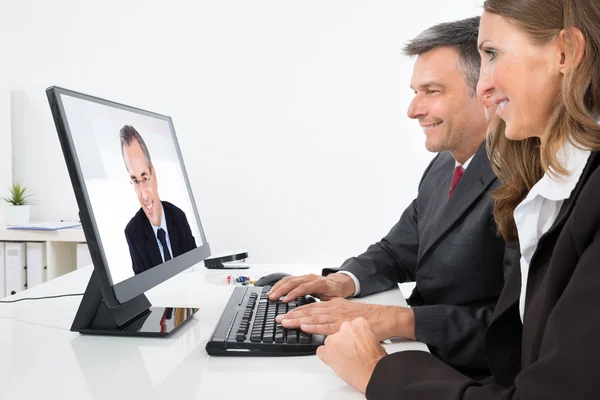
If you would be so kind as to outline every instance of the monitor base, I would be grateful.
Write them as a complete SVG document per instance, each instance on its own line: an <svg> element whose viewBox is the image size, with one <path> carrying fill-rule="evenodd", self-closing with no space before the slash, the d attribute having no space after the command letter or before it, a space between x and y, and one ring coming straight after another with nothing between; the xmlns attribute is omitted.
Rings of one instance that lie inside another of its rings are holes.
<svg viewBox="0 0 600 400"><path fill-rule="evenodd" d="M85 335L129 336L146 337L166 337L170 335L186 322L192 319L198 308L167 307L152 307L126 326L120 327L115 329L89 328L82 328L74 330Z"/></svg>
<svg viewBox="0 0 600 400"><path fill-rule="evenodd" d="M138 296L116 307L107 307L103 300L98 277L94 269L72 325L71 331L87 334L119 336L127 336L164 337L169 335L185 322L191 319L198 309L194 308L164 307L153 307L145 295Z"/></svg>

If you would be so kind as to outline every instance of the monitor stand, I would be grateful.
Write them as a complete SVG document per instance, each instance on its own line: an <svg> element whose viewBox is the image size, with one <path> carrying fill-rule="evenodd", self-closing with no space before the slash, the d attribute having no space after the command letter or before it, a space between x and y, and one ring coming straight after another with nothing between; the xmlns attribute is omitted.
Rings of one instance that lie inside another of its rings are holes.
<svg viewBox="0 0 600 400"><path fill-rule="evenodd" d="M191 319L198 309L194 308L160 307L152 307L150 302L144 294L136 297L116 307L107 307L103 299L100 287L100 281L94 268L73 323L71 330L82 334L165 337L176 330L185 322Z"/></svg>

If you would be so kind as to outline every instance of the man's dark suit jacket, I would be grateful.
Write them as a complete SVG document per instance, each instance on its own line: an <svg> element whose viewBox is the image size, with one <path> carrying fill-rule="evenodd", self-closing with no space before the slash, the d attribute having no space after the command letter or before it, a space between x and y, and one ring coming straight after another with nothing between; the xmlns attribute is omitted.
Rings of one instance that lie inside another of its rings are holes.
<svg viewBox="0 0 600 400"><path fill-rule="evenodd" d="M361 290L360 295L364 296L389 289L402 282L416 281L416 287L408 301L415 314L415 331L417 340L426 343L433 354L471 376L483 377L489 374L483 338L504 282L504 260L505 242L497 236L492 214L493 202L487 194L499 184L491 169L484 144L481 145L448 201L448 197L455 163L450 153L442 153L435 157L426 170L419 185L418 196L404 212L399 221L381 241L369 247L365 253L345 261L340 270L351 271L359 279ZM340 269L325 269L324 275Z"/></svg>
<svg viewBox="0 0 600 400"><path fill-rule="evenodd" d="M571 197L565 201L554 224L540 239L529 268L523 324L519 314L519 301L521 285L520 254L513 258L509 277L503 290L485 338L487 353L493 376L481 382L471 380L424 352L403 352L384 357L377 365L367 388L367 399L487 399L491 400L526 399L600 399L599 369L600 357L600 153L594 152L591 156Z"/></svg>
<svg viewBox="0 0 600 400"><path fill-rule="evenodd" d="M149 221L142 208L140 209L127 225L125 229L125 233L132 261L133 270L136 275L162 263L163 262L155 234ZM188 222L184 212L179 208L168 202L162 201L172 252L173 258L193 249L197 247Z"/></svg>

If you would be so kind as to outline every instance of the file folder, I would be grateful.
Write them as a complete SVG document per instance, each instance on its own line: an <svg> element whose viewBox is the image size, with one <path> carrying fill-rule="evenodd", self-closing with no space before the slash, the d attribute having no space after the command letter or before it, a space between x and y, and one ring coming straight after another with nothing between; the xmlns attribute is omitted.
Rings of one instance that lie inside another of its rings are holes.
<svg viewBox="0 0 600 400"><path fill-rule="evenodd" d="M26 262L27 266L26 270L27 280L27 288L31 288L45 282L47 279L46 243L42 242L27 242L26 247Z"/></svg>
<svg viewBox="0 0 600 400"><path fill-rule="evenodd" d="M0 242L0 298L2 298L6 297L5 286L5 244L4 242Z"/></svg>
<svg viewBox="0 0 600 400"><path fill-rule="evenodd" d="M85 267L93 264L87 243L78 243L77 246L77 269Z"/></svg>
<svg viewBox="0 0 600 400"><path fill-rule="evenodd" d="M5 291L7 296L20 292L26 289L26 244L17 242L5 242Z"/></svg>

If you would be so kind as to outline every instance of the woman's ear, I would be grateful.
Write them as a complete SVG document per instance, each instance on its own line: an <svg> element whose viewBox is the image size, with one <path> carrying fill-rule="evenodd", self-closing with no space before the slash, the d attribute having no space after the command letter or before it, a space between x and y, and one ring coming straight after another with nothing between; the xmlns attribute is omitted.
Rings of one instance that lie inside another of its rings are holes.
<svg viewBox="0 0 600 400"><path fill-rule="evenodd" d="M557 44L561 54L560 61L560 72L564 75L568 69L572 70L577 68L580 64L583 58L585 51L585 39L582 32L577 28L572 27L561 30L557 38Z"/></svg>

